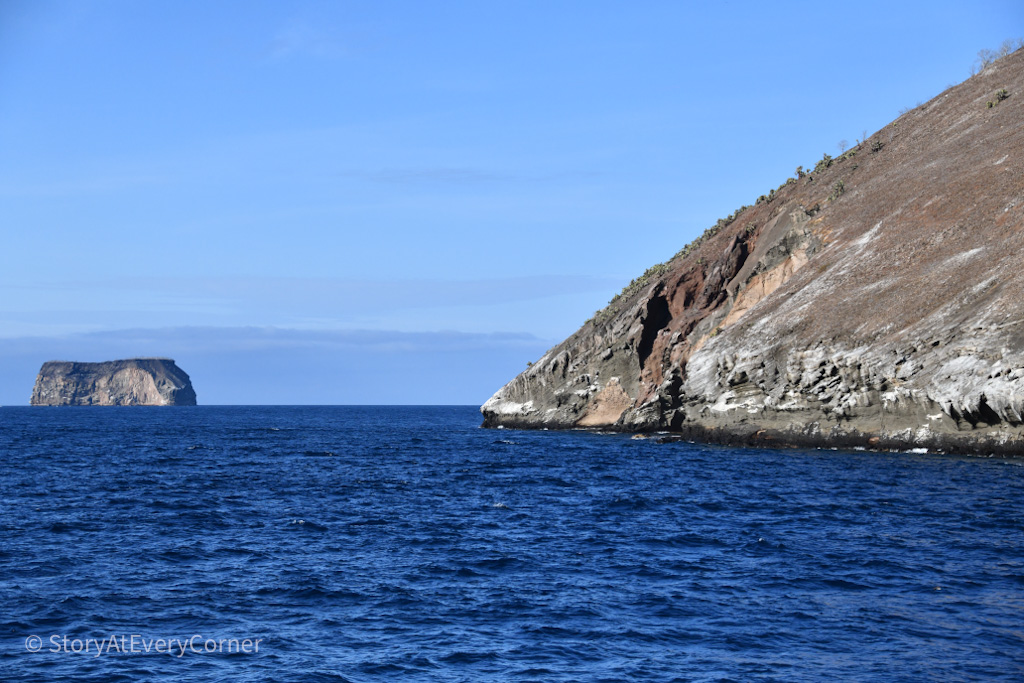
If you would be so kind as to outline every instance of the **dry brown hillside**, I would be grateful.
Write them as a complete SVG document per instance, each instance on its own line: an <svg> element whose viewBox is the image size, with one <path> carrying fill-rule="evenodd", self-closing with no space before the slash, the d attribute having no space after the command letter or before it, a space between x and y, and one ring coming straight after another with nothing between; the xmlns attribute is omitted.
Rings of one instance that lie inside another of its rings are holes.
<svg viewBox="0 0 1024 683"><path fill-rule="evenodd" d="M910 447L970 451L1024 452L1024 245L1024 50L1019 50L887 125L841 156L825 159L721 222L666 263L653 267L579 330L496 393L482 409L487 426L609 428L640 431L669 430L704 439L761 443Z"/></svg>

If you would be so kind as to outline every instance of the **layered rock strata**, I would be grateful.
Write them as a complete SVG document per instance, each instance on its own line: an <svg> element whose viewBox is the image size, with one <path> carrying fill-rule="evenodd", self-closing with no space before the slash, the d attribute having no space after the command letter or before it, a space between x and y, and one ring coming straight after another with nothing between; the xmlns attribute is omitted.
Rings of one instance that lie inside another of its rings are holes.
<svg viewBox="0 0 1024 683"><path fill-rule="evenodd" d="M188 375L177 366L173 360L158 358L140 358L96 363L50 361L43 364L32 392L31 405L59 406L116 405L129 406L196 405L196 395Z"/></svg>
<svg viewBox="0 0 1024 683"><path fill-rule="evenodd" d="M485 426L671 431L695 439L733 443L945 450L978 453L1024 453L1024 51L1018 51L897 119L836 159L827 158L718 224L668 262L652 268L575 333L502 388L482 408Z"/></svg>

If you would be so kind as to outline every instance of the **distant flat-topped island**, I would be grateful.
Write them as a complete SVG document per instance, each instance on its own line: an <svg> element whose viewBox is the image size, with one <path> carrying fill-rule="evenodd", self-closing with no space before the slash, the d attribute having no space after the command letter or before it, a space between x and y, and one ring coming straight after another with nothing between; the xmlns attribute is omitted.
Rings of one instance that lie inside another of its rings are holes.
<svg viewBox="0 0 1024 683"><path fill-rule="evenodd" d="M196 405L196 395L188 375L176 365L174 360L165 358L136 358L95 363L63 361L49 361L43 364L36 380L30 403L34 406L135 406Z"/></svg>

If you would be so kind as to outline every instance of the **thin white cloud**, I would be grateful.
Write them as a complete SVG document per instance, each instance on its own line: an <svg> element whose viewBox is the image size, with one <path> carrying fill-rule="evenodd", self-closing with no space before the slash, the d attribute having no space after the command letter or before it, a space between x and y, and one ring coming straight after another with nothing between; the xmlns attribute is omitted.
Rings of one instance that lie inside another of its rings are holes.
<svg viewBox="0 0 1024 683"><path fill-rule="evenodd" d="M52 337L28 337L0 339L0 405L23 405L27 403L35 377L42 363L50 359L93 362L123 358L156 356L174 358L191 377L201 404L286 404L387 403L391 404L480 403L553 344L529 334L445 332L416 333L376 330L316 331L263 327L174 327L166 328L130 329Z"/></svg>
<svg viewBox="0 0 1024 683"><path fill-rule="evenodd" d="M0 355L30 351L64 349L77 350L85 361L102 360L101 356L112 354L149 355L163 353L229 352L246 350L305 349L384 351L462 351L504 347L530 347L549 342L531 334L514 332L474 333L456 331L410 332L387 330L308 330L287 328L250 326L240 327L183 326L163 328L135 328L46 337L34 336L0 339Z"/></svg>
<svg viewBox="0 0 1024 683"><path fill-rule="evenodd" d="M549 275L471 280L364 280L337 278L249 277L130 277L109 280L21 283L17 286L0 286L0 339L33 336L49 337L107 330L195 326L285 328L330 332L349 329L398 330L409 333L456 329L476 334L510 329L527 331L545 338L563 338L608 301L623 285L622 279L602 276Z"/></svg>
<svg viewBox="0 0 1024 683"><path fill-rule="evenodd" d="M383 309L393 311L473 306L487 306L589 292L614 292L622 283L618 278L574 275L539 275L474 280L313 278L256 276L180 278L170 277L130 277L113 280L86 280L31 284L21 283L10 292L23 297L30 291L33 295L33 311L40 308L39 295L50 293L53 300L63 303L80 300L83 306L98 293L107 306L127 310L207 311L216 314L253 307L266 311L286 310L297 316L323 316L327 313L341 314ZM10 296L7 305L0 304L0 313L19 311L15 306L16 296Z"/></svg>

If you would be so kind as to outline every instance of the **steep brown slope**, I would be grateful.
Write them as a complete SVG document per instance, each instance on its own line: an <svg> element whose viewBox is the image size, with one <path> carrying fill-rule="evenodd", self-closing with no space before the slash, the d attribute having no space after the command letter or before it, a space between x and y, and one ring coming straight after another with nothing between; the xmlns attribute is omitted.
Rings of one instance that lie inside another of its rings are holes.
<svg viewBox="0 0 1024 683"><path fill-rule="evenodd" d="M482 408L485 426L670 430L707 440L1012 452L1024 452L1024 183L1024 51L1018 51L900 118L841 157L822 162L718 225L667 263L652 268L603 311L499 391Z"/></svg>
<svg viewBox="0 0 1024 683"><path fill-rule="evenodd" d="M36 381L30 401L31 405L67 406L98 405L196 405L196 395L187 374L178 367L173 360L157 358L141 358L97 363L50 361L43 364Z"/></svg>

